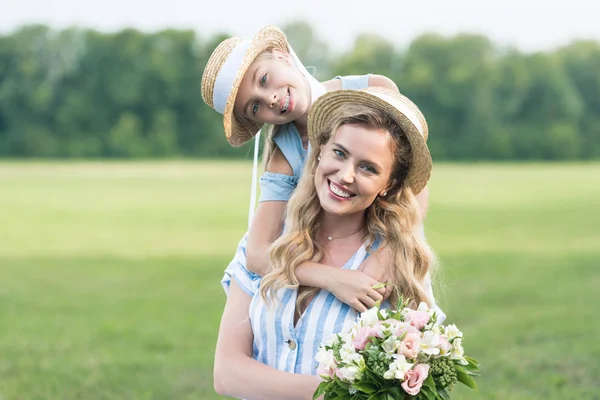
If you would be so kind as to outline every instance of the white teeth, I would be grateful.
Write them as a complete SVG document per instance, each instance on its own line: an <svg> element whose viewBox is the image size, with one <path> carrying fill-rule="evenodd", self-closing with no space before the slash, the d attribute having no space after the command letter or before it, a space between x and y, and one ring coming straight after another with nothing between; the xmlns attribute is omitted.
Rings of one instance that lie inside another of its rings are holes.
<svg viewBox="0 0 600 400"><path fill-rule="evenodd" d="M290 97L289 93L288 93L284 102L283 106L281 110L282 113L287 111L287 110L289 106Z"/></svg>
<svg viewBox="0 0 600 400"><path fill-rule="evenodd" d="M334 185L330 182L329 186L332 192L338 196L347 198L351 196L351 194L346 192Z"/></svg>

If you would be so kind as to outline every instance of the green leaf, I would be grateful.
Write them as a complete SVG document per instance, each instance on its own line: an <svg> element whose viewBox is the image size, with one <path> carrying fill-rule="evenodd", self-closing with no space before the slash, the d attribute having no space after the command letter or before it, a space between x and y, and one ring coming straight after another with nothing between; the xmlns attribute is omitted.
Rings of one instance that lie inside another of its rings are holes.
<svg viewBox="0 0 600 400"><path fill-rule="evenodd" d="M427 387L428 388L433 392L435 392L436 388L436 385L432 375L430 374L429 373L426 379L425 379L423 383L423 387Z"/></svg>
<svg viewBox="0 0 600 400"><path fill-rule="evenodd" d="M321 382L313 395L313 400L324 394L330 384L330 382L324 382Z"/></svg>
<svg viewBox="0 0 600 400"><path fill-rule="evenodd" d="M467 386L473 389L477 389L477 386L475 381L471 376L466 373L460 372L458 372L457 375L458 380Z"/></svg>
<svg viewBox="0 0 600 400"><path fill-rule="evenodd" d="M458 373L468 374L468 371L462 365L458 364L454 364L455 369L457 372Z"/></svg>
<svg viewBox="0 0 600 400"><path fill-rule="evenodd" d="M393 396L394 398L399 399L404 397L405 393L402 388L398 386L395 386L389 389L389 394Z"/></svg>
<svg viewBox="0 0 600 400"><path fill-rule="evenodd" d="M480 366L480 363L475 359L470 357L464 356L464 359L470 364L468 365L472 365L477 368L481 367Z"/></svg>
<svg viewBox="0 0 600 400"><path fill-rule="evenodd" d="M470 363L468 363L468 364L461 367L465 368L470 375L479 375L479 373L480 371L478 366Z"/></svg>
<svg viewBox="0 0 600 400"><path fill-rule="evenodd" d="M439 397L443 400L451 400L449 395L446 391L446 390L442 388L443 389L439 389L438 392L437 391Z"/></svg>
<svg viewBox="0 0 600 400"><path fill-rule="evenodd" d="M368 394L372 394L376 392L377 388L373 385L366 383L362 382L360 383L356 383L352 384L352 387L357 390L364 393Z"/></svg>
<svg viewBox="0 0 600 400"><path fill-rule="evenodd" d="M422 386L420 391L420 395L422 393L426 398L428 400L435 400L436 398L436 396L434 392L429 387L423 386Z"/></svg>

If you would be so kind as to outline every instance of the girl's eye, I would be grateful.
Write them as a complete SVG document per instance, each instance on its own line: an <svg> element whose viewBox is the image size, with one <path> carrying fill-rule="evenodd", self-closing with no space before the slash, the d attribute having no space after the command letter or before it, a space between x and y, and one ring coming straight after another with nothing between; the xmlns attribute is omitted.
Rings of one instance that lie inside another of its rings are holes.
<svg viewBox="0 0 600 400"><path fill-rule="evenodd" d="M363 170L370 174L377 174L377 170L373 167L369 165L366 165L362 166Z"/></svg>
<svg viewBox="0 0 600 400"><path fill-rule="evenodd" d="M267 79L267 74L265 74L261 77L260 82L261 86L263 86L264 87L266 83Z"/></svg>
<svg viewBox="0 0 600 400"><path fill-rule="evenodd" d="M334 154L338 157L340 158L344 158L345 155L344 152L338 149L333 149Z"/></svg>
<svg viewBox="0 0 600 400"><path fill-rule="evenodd" d="M256 102L255 102L252 107L252 113L254 116L257 112L259 107L259 104Z"/></svg>

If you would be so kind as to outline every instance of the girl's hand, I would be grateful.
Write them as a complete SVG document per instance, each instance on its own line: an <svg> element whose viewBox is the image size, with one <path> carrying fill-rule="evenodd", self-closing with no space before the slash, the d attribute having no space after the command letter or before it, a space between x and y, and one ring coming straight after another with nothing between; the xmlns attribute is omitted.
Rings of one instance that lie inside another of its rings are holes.
<svg viewBox="0 0 600 400"><path fill-rule="evenodd" d="M392 260L392 253L387 247L367 258L360 266L360 270L374 279L379 282L386 283L393 283L394 278L391 272ZM394 286L388 285L384 288L380 289L380 292L383 296L383 300L386 300L392 292Z"/></svg>
<svg viewBox="0 0 600 400"><path fill-rule="evenodd" d="M331 267L325 289L332 293L341 301L347 304L361 313L373 307L378 302L383 301L386 288L374 289L372 287L380 283L362 271L342 269Z"/></svg>

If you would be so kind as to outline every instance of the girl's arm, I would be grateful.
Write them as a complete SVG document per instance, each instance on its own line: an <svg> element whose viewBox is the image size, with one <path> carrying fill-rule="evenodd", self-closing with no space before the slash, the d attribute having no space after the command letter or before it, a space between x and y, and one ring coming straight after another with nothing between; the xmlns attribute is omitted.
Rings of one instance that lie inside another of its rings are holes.
<svg viewBox="0 0 600 400"><path fill-rule="evenodd" d="M215 354L214 373L214 383L215 391L220 395L247 399L276 400L309 400L321 381L316 376L296 374L281 371L263 364L252 358L253 336L248 313L251 297L240 288L233 279L227 299L220 326Z"/></svg>
<svg viewBox="0 0 600 400"><path fill-rule="evenodd" d="M283 227L284 214L287 201L261 201L258 205L248 233L248 239L246 253L246 268L251 271L261 276L265 276L269 271L270 263L268 251L271 245L280 235ZM266 171L269 172L293 176L293 170L283 154L277 146L275 149L266 167Z"/></svg>
<svg viewBox="0 0 600 400"><path fill-rule="evenodd" d="M381 75L370 75L368 83L369 87L382 87L393 90L397 92L399 92L399 90L396 84L389 78L385 76Z"/></svg>

